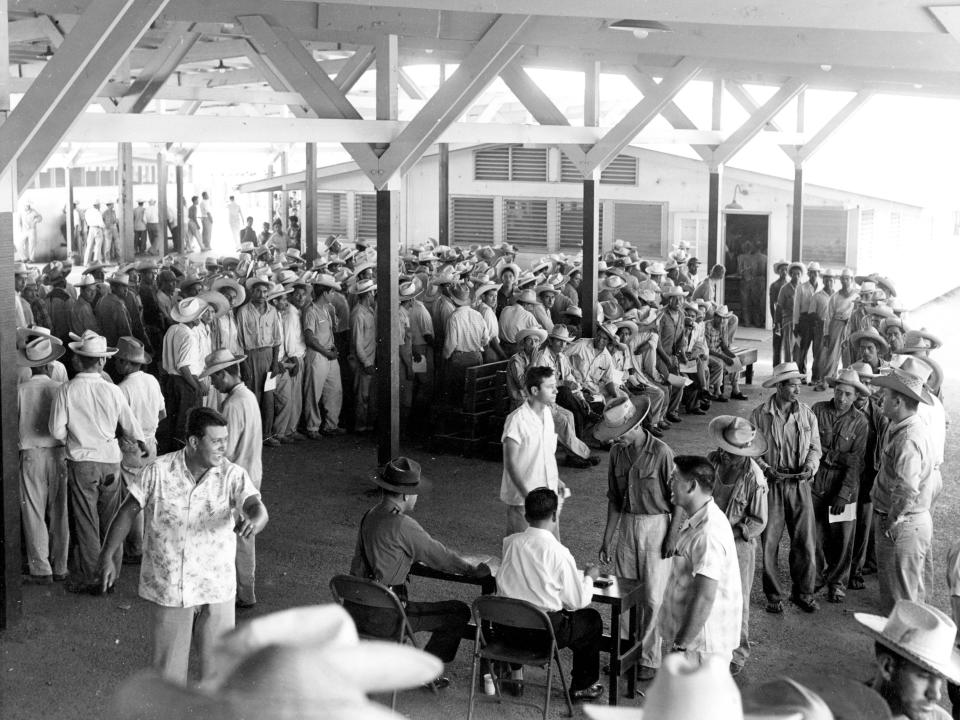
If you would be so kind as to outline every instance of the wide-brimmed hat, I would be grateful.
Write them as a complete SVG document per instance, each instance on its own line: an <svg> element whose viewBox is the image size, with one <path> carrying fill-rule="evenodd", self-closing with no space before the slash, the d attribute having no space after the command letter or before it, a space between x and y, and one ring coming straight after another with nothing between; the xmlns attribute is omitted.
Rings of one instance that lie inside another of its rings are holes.
<svg viewBox="0 0 960 720"><path fill-rule="evenodd" d="M867 280L860 283L859 292L861 295L872 294L878 289L876 285L873 281Z"/></svg>
<svg viewBox="0 0 960 720"><path fill-rule="evenodd" d="M398 457L389 461L382 472L372 480L379 486L389 491L405 495L417 495L421 485L421 465L414 460L404 457Z"/></svg>
<svg viewBox="0 0 960 720"><path fill-rule="evenodd" d="M359 296L377 290L377 285L375 280L371 279L363 279L358 282L353 290L353 293Z"/></svg>
<svg viewBox="0 0 960 720"><path fill-rule="evenodd" d="M122 359L127 361L144 365L150 364L152 358L145 350L143 342L131 336L123 336L118 339L115 359Z"/></svg>
<svg viewBox="0 0 960 720"><path fill-rule="evenodd" d="M264 299L268 302L281 297L291 294L293 291L293 286L287 287L279 283L274 283L264 297Z"/></svg>
<svg viewBox="0 0 960 720"><path fill-rule="evenodd" d="M316 273L310 280L311 285L324 287L335 290L339 290L340 286L334 276L327 273Z"/></svg>
<svg viewBox="0 0 960 720"><path fill-rule="evenodd" d="M515 303L530 304L537 304L537 299L535 294L532 290L528 289L520 292L516 297Z"/></svg>
<svg viewBox="0 0 960 720"><path fill-rule="evenodd" d="M664 263L658 261L648 264L644 271L648 275L666 275L666 269Z"/></svg>
<svg viewBox="0 0 960 720"><path fill-rule="evenodd" d="M539 326L537 327L529 327L521 330L516 334L515 343L518 349L528 337L534 337L537 341L537 345L540 346L546 341L548 334L546 330Z"/></svg>
<svg viewBox="0 0 960 720"><path fill-rule="evenodd" d="M421 293L423 289L417 279L410 281L401 283L398 288L398 295L400 300L411 300Z"/></svg>
<svg viewBox="0 0 960 720"><path fill-rule="evenodd" d="M501 277L504 272L508 270L513 271L515 279L519 278L521 271L520 267L515 263L504 263L497 271L497 278Z"/></svg>
<svg viewBox="0 0 960 720"><path fill-rule="evenodd" d="M719 447L731 454L748 457L758 457L763 455L767 448L766 438L757 431L756 427L746 419L737 416L727 415L720 415L710 421L708 431L713 442Z"/></svg>
<svg viewBox="0 0 960 720"><path fill-rule="evenodd" d="M14 275L29 275L31 272L31 270L27 264L20 261L16 261L14 267Z"/></svg>
<svg viewBox="0 0 960 720"><path fill-rule="evenodd" d="M800 273L805 273L806 269L803 263L799 261L794 261L789 264L788 272L792 272L793 269L797 268L802 272Z"/></svg>
<svg viewBox="0 0 960 720"><path fill-rule="evenodd" d="M244 303L246 299L246 288L233 278L222 277L215 279L211 287L212 291L222 292L223 288L230 288L234 291L235 297L231 303L233 308L238 307Z"/></svg>
<svg viewBox="0 0 960 720"><path fill-rule="evenodd" d="M686 297L687 292L680 287L675 285L664 287L661 291L661 297L665 299L671 297Z"/></svg>
<svg viewBox="0 0 960 720"><path fill-rule="evenodd" d="M759 684L754 684L744 689L742 699L744 714L748 716L755 713L784 714L794 712L804 720L888 720L892 718L891 710L882 696L862 682L833 673L804 674L790 678L782 677Z"/></svg>
<svg viewBox="0 0 960 720"><path fill-rule="evenodd" d="M252 292L253 288L259 285L267 286L268 290L271 285L271 281L269 277L262 275L253 275L247 279L244 284L248 292Z"/></svg>
<svg viewBox="0 0 960 720"><path fill-rule="evenodd" d="M452 287L449 293L449 298L456 306L464 306L468 305L472 302L470 288L467 284L459 283Z"/></svg>
<svg viewBox="0 0 960 720"><path fill-rule="evenodd" d="M935 335L924 329L906 331L904 338L904 346L899 352L903 354L907 354L938 349L942 346L942 341Z"/></svg>
<svg viewBox="0 0 960 720"><path fill-rule="evenodd" d="M902 332L906 332L907 329L902 318L895 316L883 319L880 325L879 331L886 337L887 330L894 328L899 328Z"/></svg>
<svg viewBox="0 0 960 720"><path fill-rule="evenodd" d="M613 323L618 330L625 328L630 332L632 336L637 336L639 333L639 326L632 320L624 318Z"/></svg>
<svg viewBox="0 0 960 720"><path fill-rule="evenodd" d="M871 315L877 316L885 320L897 317L894 311L889 305L877 305L875 306L869 306L866 308L866 312Z"/></svg>
<svg viewBox="0 0 960 720"><path fill-rule="evenodd" d="M854 613L855 620L867 629L874 639L914 664L945 678L955 684L960 684L960 652L955 647L957 627L947 615L938 609L924 603L899 599L888 617L864 613Z"/></svg>
<svg viewBox="0 0 960 720"><path fill-rule="evenodd" d="M75 288L81 288L89 286L95 286L99 283L93 276L92 274L85 274L80 276L77 281L73 284Z"/></svg>
<svg viewBox="0 0 960 720"><path fill-rule="evenodd" d="M838 384L847 385L851 387L856 391L865 395L869 395L870 391L863 383L858 372L851 368L844 368L838 372L835 377L826 378L826 382L830 387L834 387Z"/></svg>
<svg viewBox="0 0 960 720"><path fill-rule="evenodd" d="M710 308L707 312L717 316L725 319L733 315L732 311L730 311L727 305L722 305L715 308Z"/></svg>
<svg viewBox="0 0 960 720"><path fill-rule="evenodd" d="M227 313L231 308L231 304L227 297L218 291L208 291L199 293L198 297L209 305L213 310L214 317L220 317Z"/></svg>
<svg viewBox="0 0 960 720"><path fill-rule="evenodd" d="M299 279L300 275L292 270L286 269L279 272L276 277L276 282L282 285L289 285L295 282Z"/></svg>
<svg viewBox="0 0 960 720"><path fill-rule="evenodd" d="M209 376L225 368L241 363L246 359L247 355L236 355L230 350L226 348L220 348L207 355L204 361L205 365L199 377L204 378Z"/></svg>
<svg viewBox="0 0 960 720"><path fill-rule="evenodd" d="M612 322L599 323L597 327L598 331L603 332L613 343L620 343L616 333L617 329L616 323Z"/></svg>
<svg viewBox="0 0 960 720"><path fill-rule="evenodd" d="M437 285L452 284L457 281L457 277L447 268L430 278L430 285Z"/></svg>
<svg viewBox="0 0 960 720"><path fill-rule="evenodd" d="M819 262L815 261L811 261L806 268L807 273L812 272L823 273L822 268Z"/></svg>
<svg viewBox="0 0 960 720"><path fill-rule="evenodd" d="M600 281L599 286L599 291L607 290L613 292L619 291L626 286L626 281L618 275L610 274Z"/></svg>
<svg viewBox="0 0 960 720"><path fill-rule="evenodd" d="M86 330L83 334L77 341L68 344L71 351L78 355L89 357L95 357L106 358L111 357L117 353L117 348L109 347L108 348L106 338L90 330Z"/></svg>
<svg viewBox="0 0 960 720"><path fill-rule="evenodd" d="M889 349L889 345L886 339L881 335L877 329L871 326L865 330L858 331L850 335L850 342L854 347L862 340L866 340L874 343L881 351L885 352Z"/></svg>
<svg viewBox="0 0 960 720"><path fill-rule="evenodd" d="M116 272L107 277L107 282L112 285L113 284L121 285L129 287L130 283L128 274L120 272Z"/></svg>
<svg viewBox="0 0 960 720"><path fill-rule="evenodd" d="M548 340L560 340L566 343L572 342L574 339L565 325L561 324L556 324L550 332L547 337Z"/></svg>
<svg viewBox="0 0 960 720"><path fill-rule="evenodd" d="M794 362L784 362L774 368L772 376L762 383L762 387L766 388L770 388L775 386L782 382L793 379L802 379L805 377L803 373L799 372L798 365Z"/></svg>
<svg viewBox="0 0 960 720"><path fill-rule="evenodd" d="M915 358L909 357L903 361L899 367L892 367L889 373L882 374L872 379L871 383L876 386L887 388L912 399L930 405L934 404L929 392L925 386L931 374L931 368L929 364L918 362Z"/></svg>
<svg viewBox="0 0 960 720"><path fill-rule="evenodd" d="M198 297L191 297L179 301L170 311L171 318L175 321L181 323L187 323L192 322L200 318L204 311L209 307L205 301Z"/></svg>
<svg viewBox="0 0 960 720"><path fill-rule="evenodd" d="M33 326L17 328L16 333L16 343L18 348L22 348L30 341L37 338L53 338L52 331L48 328L37 325L31 325ZM80 336L74 336L77 340Z"/></svg>
<svg viewBox="0 0 960 720"><path fill-rule="evenodd" d="M502 283L496 283L488 282L483 284L476 288L475 294L478 299L487 293L493 291L499 291L502 287Z"/></svg>
<svg viewBox="0 0 960 720"><path fill-rule="evenodd" d="M195 285L203 285L203 279L195 275L188 275L180 281L178 286L181 291L182 292Z"/></svg>
<svg viewBox="0 0 960 720"><path fill-rule="evenodd" d="M645 396L628 397L621 396L614 399L606 405L603 411L602 418L593 431L594 437L598 442L605 443L616 439L640 425L648 414L650 406L650 399Z"/></svg>
<svg viewBox="0 0 960 720"><path fill-rule="evenodd" d="M879 374L874 372L872 367L867 363L860 361L850 364L850 369L856 371L861 382L867 385L872 384L872 380L877 377L879 377Z"/></svg>
<svg viewBox="0 0 960 720"><path fill-rule="evenodd" d="M50 336L39 336L27 341L23 347L17 349L17 366L22 367L39 367L50 363L59 358L65 353L65 349L59 340Z"/></svg>
<svg viewBox="0 0 960 720"><path fill-rule="evenodd" d="M583 314L581 308L575 305L570 305L564 309L561 314L573 317L583 319Z"/></svg>
<svg viewBox="0 0 960 720"><path fill-rule="evenodd" d="M548 283L543 284L539 285L534 288L534 293L539 296L543 293L553 293L557 295L558 291L556 287Z"/></svg>
<svg viewBox="0 0 960 720"><path fill-rule="evenodd" d="M773 264L773 268L774 272L778 272L781 267L789 267L790 263L784 259L781 259Z"/></svg>

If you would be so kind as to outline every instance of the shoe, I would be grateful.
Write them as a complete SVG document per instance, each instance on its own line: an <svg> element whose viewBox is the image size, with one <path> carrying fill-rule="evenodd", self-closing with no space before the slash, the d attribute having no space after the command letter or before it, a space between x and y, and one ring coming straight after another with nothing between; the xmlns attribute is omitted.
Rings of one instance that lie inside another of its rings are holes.
<svg viewBox="0 0 960 720"><path fill-rule="evenodd" d="M90 584L74 581L66 581L63 588L68 592L74 594L101 595L101 590L99 586L95 584Z"/></svg>
<svg viewBox="0 0 960 720"><path fill-rule="evenodd" d="M595 466L599 464L601 459L599 456L591 455L588 459L591 465L591 466Z"/></svg>
<svg viewBox="0 0 960 720"><path fill-rule="evenodd" d="M571 692L571 699L575 701L579 701L594 700L600 697L604 691L604 686L598 682L589 687Z"/></svg>
<svg viewBox="0 0 960 720"><path fill-rule="evenodd" d="M732 676L736 676L740 674L743 670L744 666L735 662L731 662L729 666L729 671Z"/></svg>
<svg viewBox="0 0 960 720"><path fill-rule="evenodd" d="M591 467L594 465L587 459L578 457L574 455L568 455L564 464L569 467L582 469Z"/></svg>
<svg viewBox="0 0 960 720"><path fill-rule="evenodd" d="M316 431L307 430L305 433L305 438L312 440L318 440L322 437L320 433Z"/></svg>
<svg viewBox="0 0 960 720"><path fill-rule="evenodd" d="M327 429L321 430L321 434L327 436L340 436L346 434L346 432L343 428L335 427L337 428Z"/></svg>
<svg viewBox="0 0 960 720"><path fill-rule="evenodd" d="M282 444L293 444L295 441L291 438L289 436L285 435L278 438L279 442Z"/></svg>
<svg viewBox="0 0 960 720"><path fill-rule="evenodd" d="M245 602L238 599L235 602L235 608L242 611L251 609L256 606L256 602Z"/></svg>
<svg viewBox="0 0 960 720"><path fill-rule="evenodd" d="M435 679L423 685L424 689L432 690L435 692L449 687L450 681L448 677L444 676L440 676Z"/></svg>
<svg viewBox="0 0 960 720"><path fill-rule="evenodd" d="M748 399L746 395L741 392L731 393L730 399L735 400L743 401Z"/></svg>
<svg viewBox="0 0 960 720"><path fill-rule="evenodd" d="M781 614L784 612L783 603L778 600L776 601L768 601L766 608L766 612L773 614Z"/></svg>
<svg viewBox="0 0 960 720"><path fill-rule="evenodd" d="M710 397L713 401L723 403L729 402L728 398L721 394L718 395Z"/></svg>
<svg viewBox="0 0 960 720"><path fill-rule="evenodd" d="M851 576L848 586L850 590L860 590L865 588L865 584L862 576L858 575L853 575L855 576Z"/></svg>
<svg viewBox="0 0 960 720"><path fill-rule="evenodd" d="M665 419L671 423L679 423L683 421L678 414L674 412L670 412L665 415Z"/></svg>
<svg viewBox="0 0 960 720"><path fill-rule="evenodd" d="M837 604L843 603L845 600L845 594L843 590L839 588L830 588L827 598L829 602Z"/></svg>
<svg viewBox="0 0 960 720"><path fill-rule="evenodd" d="M667 420L666 419L662 419L659 424L659 428L662 430L666 430L671 428L672 427L671 423Z"/></svg>
<svg viewBox="0 0 960 720"><path fill-rule="evenodd" d="M818 602L812 597L808 599L797 596L791 597L791 601L801 609L806 612L811 613L817 612L820 608Z"/></svg>
<svg viewBox="0 0 960 720"><path fill-rule="evenodd" d="M636 674L637 680L646 682L653 680L657 673L657 669L649 666L639 665Z"/></svg>
<svg viewBox="0 0 960 720"><path fill-rule="evenodd" d="M645 430L655 437L662 438L664 434L662 430L654 426L650 426Z"/></svg>
<svg viewBox="0 0 960 720"><path fill-rule="evenodd" d="M66 573L60 574L55 573L51 576L54 582L62 582L66 580L68 576Z"/></svg>
<svg viewBox="0 0 960 720"><path fill-rule="evenodd" d="M53 585L53 575L32 575L28 574L28 575L23 576L23 584L42 585Z"/></svg>
<svg viewBox="0 0 960 720"><path fill-rule="evenodd" d="M301 441L307 439L306 436L298 432L294 432L286 436L295 441Z"/></svg>
<svg viewBox="0 0 960 720"><path fill-rule="evenodd" d="M702 409L698 407L696 407L688 411L688 414L701 416L706 414L706 412Z"/></svg>
<svg viewBox="0 0 960 720"><path fill-rule="evenodd" d="M281 445L280 441L273 437L269 437L264 440L263 443L264 446L273 447L278 447Z"/></svg>
<svg viewBox="0 0 960 720"><path fill-rule="evenodd" d="M708 411L710 409L711 405L711 401L706 399L702 400L699 404L699 408L704 411Z"/></svg>

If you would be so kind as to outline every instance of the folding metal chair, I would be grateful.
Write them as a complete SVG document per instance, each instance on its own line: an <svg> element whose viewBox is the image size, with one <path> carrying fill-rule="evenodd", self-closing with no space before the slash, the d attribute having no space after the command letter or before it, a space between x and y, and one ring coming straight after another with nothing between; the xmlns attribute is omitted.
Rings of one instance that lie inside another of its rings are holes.
<svg viewBox="0 0 960 720"><path fill-rule="evenodd" d="M568 710L568 716L573 717L573 707L565 678L553 628L549 618L544 611L523 600L496 596L481 596L474 601L472 609L476 629L471 688L467 719L471 720L477 695L478 676L481 660L493 661L539 667L546 670L545 701L542 707L544 720L548 717L551 697L553 676L553 662L556 662ZM542 632L543 642L529 642L526 637L522 643L510 643L510 630ZM488 701L504 702L500 687L500 678L494 678L495 696ZM540 708L539 704L518 700L506 700L510 703Z"/></svg>

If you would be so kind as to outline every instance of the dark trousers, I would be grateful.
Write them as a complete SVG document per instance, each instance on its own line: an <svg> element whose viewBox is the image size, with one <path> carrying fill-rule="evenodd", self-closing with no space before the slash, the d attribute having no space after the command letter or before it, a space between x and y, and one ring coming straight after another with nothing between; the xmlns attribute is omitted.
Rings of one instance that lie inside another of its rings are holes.
<svg viewBox="0 0 960 720"><path fill-rule="evenodd" d="M467 369L482 364L483 360L481 352L472 352L454 351L449 357L444 359L443 374L444 378L443 387L443 400L450 408L462 411Z"/></svg>
<svg viewBox="0 0 960 720"><path fill-rule="evenodd" d="M811 349L813 353L811 376L813 380L819 380L820 370L820 355L822 347L823 331L823 321L814 313L805 313L800 316L797 328L799 339L799 354L793 359L797 362L800 372L805 373L807 369L807 356Z"/></svg>
<svg viewBox="0 0 960 720"><path fill-rule="evenodd" d="M781 362L782 336L777 330L777 327L775 325L772 340L773 345L772 352L772 358L773 368L782 363Z"/></svg>
<svg viewBox="0 0 960 720"><path fill-rule="evenodd" d="M186 439L186 421L188 413L195 407L200 406L202 398L196 393L182 376L167 374L164 386L164 399L169 422L167 436L163 438L163 444L160 450L163 454L181 449Z"/></svg>
<svg viewBox="0 0 960 720"><path fill-rule="evenodd" d="M829 523L830 504L826 498L814 495L813 500L816 529L816 586L844 590L850 570L853 553L853 543L855 528L855 521Z"/></svg>
<svg viewBox="0 0 960 720"><path fill-rule="evenodd" d="M469 623L471 616L470 608L463 602L455 600L434 602L407 602L405 609L408 622L413 632L432 632L431 637L424 649L446 663L452 662L455 658L460 641ZM348 602L345 606L357 626L358 632L362 635L390 639L396 638L399 629L393 620L395 616L393 611L354 605Z"/></svg>
<svg viewBox="0 0 960 720"><path fill-rule="evenodd" d="M947 682L948 696L952 704L952 716L953 720L960 720L960 686Z"/></svg>
<svg viewBox="0 0 960 720"><path fill-rule="evenodd" d="M102 544L105 540L108 527L120 504L120 463L107 463L67 460L68 480L68 499L70 540L69 544L68 571L72 581L88 585L98 582L98 562ZM121 569L122 545L114 555L117 571Z"/></svg>
<svg viewBox="0 0 960 720"><path fill-rule="evenodd" d="M866 501L858 500L857 517L854 522L855 526L850 577L862 577L864 568L868 567L876 571L876 559L872 528L873 514L873 506L868 497Z"/></svg>
<svg viewBox="0 0 960 720"><path fill-rule="evenodd" d="M808 600L814 593L815 567L814 515L810 483L788 480L770 482L768 498L768 522L761 536L763 555L763 591L770 602L782 600L783 592L779 577L779 543L786 527L790 541L789 562L792 585L792 594Z"/></svg>
<svg viewBox="0 0 960 720"><path fill-rule="evenodd" d="M264 392L264 386L266 378L271 369L273 357L273 347L268 347L247 349L247 359L241 366L241 375L244 382L256 397L261 410L262 434L265 439L272 435L275 411L275 399L274 391Z"/></svg>
<svg viewBox="0 0 960 720"><path fill-rule="evenodd" d="M557 393L557 405L568 410L573 414L575 427L575 432L578 438L584 438L584 429L589 419L590 410L589 406L581 394L575 393L569 388L565 386L559 386Z"/></svg>

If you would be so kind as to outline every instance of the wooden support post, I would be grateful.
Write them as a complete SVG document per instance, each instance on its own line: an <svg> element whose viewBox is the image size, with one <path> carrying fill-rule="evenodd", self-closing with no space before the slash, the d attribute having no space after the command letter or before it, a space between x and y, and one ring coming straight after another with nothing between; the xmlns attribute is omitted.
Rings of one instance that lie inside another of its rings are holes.
<svg viewBox="0 0 960 720"><path fill-rule="evenodd" d="M582 245L583 255L582 278L579 294L582 313L582 337L593 337L597 319L597 294L598 284L597 267L601 244L598 234L598 205L596 197L597 181L593 179L583 180L583 236Z"/></svg>
<svg viewBox="0 0 960 720"><path fill-rule="evenodd" d="M438 176L439 194L438 198L439 208L439 214L438 241L440 245L449 246L449 144L441 142L438 146L439 153ZM440 86L445 80L445 64L441 61L439 67L439 74Z"/></svg>
<svg viewBox="0 0 960 720"><path fill-rule="evenodd" d="M317 150L316 143L308 142L305 146L305 182L302 196L301 231L306 259L311 264L317 256L317 187L316 183L317 173Z"/></svg>
<svg viewBox="0 0 960 720"><path fill-rule="evenodd" d="M802 165L796 164L795 169L793 192L793 215L792 230L791 261L800 261L802 254L803 210L803 172Z"/></svg>
<svg viewBox="0 0 960 720"><path fill-rule="evenodd" d="M185 224L186 220L184 209L184 178L183 165L178 163L175 169L176 197L177 209L176 213L177 219L177 236L175 244L175 252L184 252L186 232Z"/></svg>
<svg viewBox="0 0 960 720"><path fill-rule="evenodd" d="M723 218L720 197L722 182L722 168L718 166L710 170L709 177L708 222L708 243L706 263L708 272L713 265L720 262L723 255L720 243L721 223Z"/></svg>
<svg viewBox="0 0 960 720"><path fill-rule="evenodd" d="M159 152L157 155L157 215L158 239L159 243L156 250L162 257L168 252L167 241L167 196L168 174L168 166L165 152Z"/></svg>
<svg viewBox="0 0 960 720"><path fill-rule="evenodd" d="M392 232L394 216L392 202L397 192L389 190L378 190L376 194L377 214L377 346L376 352L378 465L383 466L391 459L399 455L399 329L398 325L399 313L398 293L399 275L398 264L399 258L398 247Z"/></svg>
<svg viewBox="0 0 960 720"><path fill-rule="evenodd" d="M289 215L289 192L285 184L281 190L279 216L285 230L287 226ZM280 153L280 171L281 175L286 175L288 171L288 163L287 150Z"/></svg>
<svg viewBox="0 0 960 720"><path fill-rule="evenodd" d="M70 254L75 252L82 257L81 253L82 249L78 240L78 229L74 223L74 188L71 169L69 166L65 168L65 176L67 196L67 216L66 220L67 238L67 254L69 259Z"/></svg>
<svg viewBox="0 0 960 720"><path fill-rule="evenodd" d="M135 201L134 197L133 152L131 143L120 143L118 147L118 169L119 173L117 213L120 227L119 247L114 249L118 256L121 264L133 260L135 256L134 244L133 213Z"/></svg>

